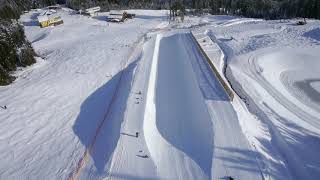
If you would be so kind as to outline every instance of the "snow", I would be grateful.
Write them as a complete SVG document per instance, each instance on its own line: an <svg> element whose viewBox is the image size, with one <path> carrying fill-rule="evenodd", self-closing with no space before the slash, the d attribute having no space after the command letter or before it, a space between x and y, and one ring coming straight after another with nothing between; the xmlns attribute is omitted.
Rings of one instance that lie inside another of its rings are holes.
<svg viewBox="0 0 320 180"><path fill-rule="evenodd" d="M1 178L10 179L30 178L35 179L43 179L48 176L57 179L67 179L74 170L93 137L98 125L102 120L112 95L119 80L119 74L126 63L131 50L142 36L162 22L163 12L159 11L156 17L148 19L138 18L126 22L126 26L119 24L110 24L104 21L74 14L70 9L64 9L57 12L65 21L63 25L41 29L36 22L36 12L31 12L23 16L21 20L25 25L26 35L39 55L46 60L42 63L38 63L23 72L13 84L1 88L1 103L9 108L0 112L1 126L0 131L1 157L0 174ZM108 163L103 161L96 161L95 168L101 170ZM111 132L110 138L115 140L109 144L116 145L117 137L115 132ZM118 118L113 121L119 125Z"/></svg>
<svg viewBox="0 0 320 180"><path fill-rule="evenodd" d="M109 13L101 12L95 17L82 16L67 8L62 8L55 13L63 18L64 24L47 28L39 28L36 17L44 10L28 12L19 19L24 24L27 37L38 54L37 63L32 66L20 69L14 73L18 78L13 84L0 88L0 105L9 107L0 111L0 179L185 179L226 179L231 176L237 179L318 179L320 175L319 142L320 133L319 108L320 99L319 48L319 20L309 20L306 26L296 26L294 20L284 22L228 16L187 16L184 22L167 22L167 11L142 10L130 10L126 12L136 14L136 18L120 23L107 23L106 19ZM232 103L191 36L191 30L223 78L236 93Z"/></svg>
<svg viewBox="0 0 320 180"><path fill-rule="evenodd" d="M210 176L213 137L210 118L204 102L201 93L191 69L192 67L189 61L181 61L188 58L183 48L175 48L179 43L180 35L173 35L173 37L162 37L160 42L158 35L155 49L148 92L147 105L144 128L146 132L146 139L151 155L157 166L159 175L161 179L173 179L177 177L180 179L208 179Z"/></svg>
<svg viewBox="0 0 320 180"><path fill-rule="evenodd" d="M309 20L306 26L296 26L294 21L281 22L277 21L257 21L242 23L241 21L227 28L223 23L212 28L203 26L202 32L208 32L209 36L219 44L226 56L227 71L226 75L234 89L240 97L236 98L233 104L238 114L242 130L259 154L258 159L265 172L271 179L319 179L319 160L317 153L320 148L319 143L319 93L312 83L317 84L320 75L318 70L319 48L319 42L317 36L319 21Z"/></svg>
<svg viewBox="0 0 320 180"><path fill-rule="evenodd" d="M38 16L38 21L41 22L48 21L49 19L47 15L42 15L44 16Z"/></svg>
<svg viewBox="0 0 320 180"><path fill-rule="evenodd" d="M282 50L268 49L263 49L246 57L239 57L247 60L237 61L237 63L245 63L240 65L235 63L230 67L241 67L250 79L250 83L254 84L257 96L253 99L260 99L258 104L270 117L269 128L274 128L275 138L279 138L273 142L280 141L277 143L281 153L287 153L284 157L289 164L288 165L295 177L302 178L308 177L310 179L315 178L317 173L313 169L308 170L303 164L312 164L312 166L318 166L318 160L311 151L317 152L318 146L316 145L318 140L313 135L319 133L319 122L317 117L319 117L319 105L316 101L319 94L308 85L308 80L318 78L320 74L316 69L318 62L315 61L319 55L319 50L315 49L287 49L283 48ZM307 136L303 143L310 143L314 145L301 149L303 145L299 145L301 139L296 139L303 134ZM236 76L241 77L237 71L233 71ZM310 176L310 171L314 173L314 177ZM247 92L250 93L250 90L245 87Z"/></svg>

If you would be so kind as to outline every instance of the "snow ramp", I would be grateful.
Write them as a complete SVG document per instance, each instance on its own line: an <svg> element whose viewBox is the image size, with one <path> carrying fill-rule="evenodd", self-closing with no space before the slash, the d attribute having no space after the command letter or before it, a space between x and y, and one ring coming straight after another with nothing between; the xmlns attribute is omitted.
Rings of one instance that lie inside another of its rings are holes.
<svg viewBox="0 0 320 180"><path fill-rule="evenodd" d="M213 129L212 122L196 78L192 68L191 62L185 47L183 46L182 37L188 34L174 34L158 35L156 41L148 88L144 121L144 133L147 145L151 156L157 168L157 172L160 179L211 179L211 175L213 147Z"/></svg>

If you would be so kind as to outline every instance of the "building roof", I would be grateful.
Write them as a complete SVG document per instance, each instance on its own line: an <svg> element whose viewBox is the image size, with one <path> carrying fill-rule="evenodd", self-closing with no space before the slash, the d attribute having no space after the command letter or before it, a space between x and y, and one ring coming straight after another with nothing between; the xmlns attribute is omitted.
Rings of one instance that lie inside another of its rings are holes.
<svg viewBox="0 0 320 180"><path fill-rule="evenodd" d="M48 21L49 19L47 15L41 15L43 16L39 16L37 17L39 22Z"/></svg>

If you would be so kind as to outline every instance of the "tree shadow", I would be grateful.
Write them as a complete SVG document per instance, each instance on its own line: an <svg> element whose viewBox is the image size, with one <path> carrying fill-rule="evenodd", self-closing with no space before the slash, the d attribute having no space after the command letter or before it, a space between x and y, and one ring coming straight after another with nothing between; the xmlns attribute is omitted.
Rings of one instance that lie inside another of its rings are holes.
<svg viewBox="0 0 320 180"><path fill-rule="evenodd" d="M41 13L36 12L38 13L33 13L30 17L30 19L34 20L38 20L37 19L40 14Z"/></svg>
<svg viewBox="0 0 320 180"><path fill-rule="evenodd" d="M310 130L306 129L291 121L283 117L278 114L270 107L264 103L264 105L273 115L277 121L281 123L281 125L277 125L277 127L284 138L288 146L292 150L292 154L298 161L294 163L302 164L305 169L306 173L309 175L308 178L317 179L320 175L320 157L318 154L320 147L320 135L310 131ZM287 158L293 158L292 156Z"/></svg>
<svg viewBox="0 0 320 180"><path fill-rule="evenodd" d="M80 112L72 129L83 145L88 150L93 161L98 174L104 173L105 166L112 158L112 154L116 147L120 134L121 124L124 118L124 112L126 108L126 103L130 93L131 85L131 81L133 77L134 70L136 66L136 62L133 62L126 68L112 77L108 82L93 93L82 103Z"/></svg>
<svg viewBox="0 0 320 180"><path fill-rule="evenodd" d="M167 17L165 16L158 16L144 15L136 15L136 17L134 18L141 19L149 20L156 19L163 19Z"/></svg>
<svg viewBox="0 0 320 180"><path fill-rule="evenodd" d="M91 18L101 21L107 22L108 18L108 16L102 15L98 15L100 16L95 16Z"/></svg>
<svg viewBox="0 0 320 180"><path fill-rule="evenodd" d="M316 28L314 29L309 31L303 34L303 36L309 38L313 39L317 41L320 41L320 28Z"/></svg>
<svg viewBox="0 0 320 180"><path fill-rule="evenodd" d="M32 43L34 43L44 39L49 35L46 33L44 33L40 35L33 40Z"/></svg>
<svg viewBox="0 0 320 180"><path fill-rule="evenodd" d="M117 179L123 179L138 180L159 180L159 179L152 177L142 177L130 174L116 173L112 173L111 172L110 177L115 177Z"/></svg>
<svg viewBox="0 0 320 180"><path fill-rule="evenodd" d="M217 147L216 145L215 149L220 150L224 152L223 154L228 153L226 154L230 154L230 156L222 156L224 157L217 156L216 158L223 160L228 168L231 168L239 170L253 172L260 173L259 167L258 169L257 166L257 161L254 159L260 155L256 152L251 150L246 150L237 148L229 147Z"/></svg>
<svg viewBox="0 0 320 180"><path fill-rule="evenodd" d="M304 37L309 38L313 40L314 40L314 44L316 45L320 45L320 28L316 28L314 29L313 29L303 34Z"/></svg>
<svg viewBox="0 0 320 180"><path fill-rule="evenodd" d="M39 26L39 22L34 20L35 21L27 21L21 23L25 26Z"/></svg>

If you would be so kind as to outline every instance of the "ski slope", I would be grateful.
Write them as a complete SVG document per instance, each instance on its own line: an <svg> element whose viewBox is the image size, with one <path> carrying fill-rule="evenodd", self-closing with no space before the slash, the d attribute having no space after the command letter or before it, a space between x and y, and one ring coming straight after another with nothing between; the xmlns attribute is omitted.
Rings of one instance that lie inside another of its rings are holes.
<svg viewBox="0 0 320 180"><path fill-rule="evenodd" d="M7 105L7 109L0 109L0 179L149 179L227 179L231 176L237 179L320 179L319 141L320 137L319 114L319 32L319 20L309 20L306 26L294 26L294 20L283 22L227 16L187 16L184 22L167 22L167 11L139 10L128 10L138 15L134 18L119 24L105 22L108 13L100 13L97 17L91 18L75 14L71 9L63 8L56 13L64 19L64 25L40 29L35 19L40 12L32 11L23 15L20 20L24 25L27 37L38 54L37 63L31 67L19 69L15 74L18 78L13 84L0 88L0 106ZM222 50L215 58L219 60L219 71L236 93L234 101L231 102L204 58L191 35L189 30L195 30L207 37L214 46Z"/></svg>
<svg viewBox="0 0 320 180"><path fill-rule="evenodd" d="M237 116L225 93L215 77L209 69L208 65L194 43L189 32L178 32L180 31L158 35L155 50L149 83L148 93L144 126L146 141L152 157L157 167L157 171L161 179L213 179L226 178L230 176L245 179L259 179L263 178L255 159L255 153L251 151L248 142L243 134L237 121Z"/></svg>
<svg viewBox="0 0 320 180"><path fill-rule="evenodd" d="M56 13L64 19L63 25L41 29L36 22L37 11L32 11L22 16L20 21L24 24L27 37L32 44L35 50L43 59L39 58L37 63L30 67L17 71L17 79L13 84L0 88L1 106L5 105L9 108L0 111L0 154L2 162L0 164L0 179L69 179L77 168L80 161L84 156L85 152L91 145L98 127L104 119L104 116L108 116L108 128L107 135L108 151L103 150L96 156L90 153L87 159L94 164L95 176L103 177L105 167L109 167L113 151L120 136L120 128L129 90L122 90L123 100L115 100L115 90L124 87L119 83L120 79L126 79L130 86L130 73L121 78L122 71L126 68L133 70L135 65L127 66L130 60L134 62L135 58L130 58L139 41L145 34L163 23L166 11L158 11L154 13L148 10L139 12L139 16L135 19L122 24L110 24L103 20L77 15L70 9L63 8ZM115 106L113 110L109 105Z"/></svg>
<svg viewBox="0 0 320 180"><path fill-rule="evenodd" d="M137 62L133 76L130 69L125 70L132 79L130 91L120 131L120 136L112 156L112 163L104 169L104 175L96 172L93 158L81 172L79 179L92 179L103 177L110 179L211 179L226 178L230 176L248 179L262 179L261 173L257 165L255 154L250 148L249 144L242 132L237 121L237 116L234 110L222 88L208 68L205 60L194 43L188 31L176 31L170 32L151 33L144 44ZM108 139L108 133L101 133L99 140ZM242 168L237 167L239 163L232 159L238 159L247 163L241 163ZM121 83L128 86L130 79L123 79ZM104 127L104 132L110 131L110 123L108 127ZM228 136L225 131L235 132ZM139 138L135 137L135 132L139 132ZM117 96L122 99L124 93ZM107 147L106 140L103 145ZM99 141L96 146L100 148ZM217 129L213 124L218 124ZM226 109L222 113L221 109ZM96 153L100 155L101 151Z"/></svg>

